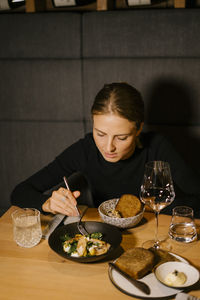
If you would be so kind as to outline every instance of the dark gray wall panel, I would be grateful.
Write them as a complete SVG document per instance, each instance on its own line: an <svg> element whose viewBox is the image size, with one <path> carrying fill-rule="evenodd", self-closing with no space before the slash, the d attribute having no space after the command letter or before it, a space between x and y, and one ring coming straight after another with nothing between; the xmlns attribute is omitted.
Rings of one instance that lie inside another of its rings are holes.
<svg viewBox="0 0 200 300"><path fill-rule="evenodd" d="M184 56L200 56L200 42L199 35L200 19L198 9L191 9L184 12L180 9L171 10L167 9L154 9L150 10L115 11L87 13L83 15L83 56L88 57L169 57L173 56L177 57ZM196 42L194 47L194 39Z"/></svg>
<svg viewBox="0 0 200 300"><path fill-rule="evenodd" d="M199 157L200 149L200 127L198 126L180 126L156 125L147 125L144 129L149 131L150 130L156 131L161 133L167 137L174 146L179 153L190 166L200 174L200 161Z"/></svg>
<svg viewBox="0 0 200 300"><path fill-rule="evenodd" d="M0 115L0 119L23 120L63 120L82 120L82 94L81 71L81 64L80 60L17 60L13 61L7 60L0 60L0 102L1 106Z"/></svg>
<svg viewBox="0 0 200 300"><path fill-rule="evenodd" d="M67 122L65 123L59 122L0 122L1 151L0 152L0 188L1 194L0 207L8 207L9 204L10 194L15 185L28 177L50 162L67 147L84 135L83 124L80 122Z"/></svg>
<svg viewBox="0 0 200 300"><path fill-rule="evenodd" d="M1 14L0 21L0 34L1 38L0 55L0 139L1 143L0 152L0 184L1 196L0 207L8 207L10 194L15 185L51 160L61 151L91 129L90 114L90 109L96 94L105 83L116 81L125 81L135 86L142 92L146 107L146 129L155 129L168 136L187 161L199 171L200 133L200 90L199 86L200 70L200 39L199 30L200 26L199 9L146 9L140 10L96 12L72 12L21 14Z"/></svg>
<svg viewBox="0 0 200 300"><path fill-rule="evenodd" d="M81 15L78 13L64 13L52 14L50 13L46 14L42 13L26 14L21 14L1 14L0 19L0 34L1 38L0 57L4 58L8 57L13 58L57 58L55 57L64 58L76 58L80 57L80 49L81 41L80 37L81 31Z"/></svg>
<svg viewBox="0 0 200 300"><path fill-rule="evenodd" d="M200 116L200 93L199 86L200 70L199 65L200 61L196 59L145 59L90 59L84 60L83 70L84 74L84 90L84 100L85 98L84 109L88 121L90 118L90 109L97 92L103 87L104 83L110 83L116 81L124 81L133 85L141 91L145 102L146 110L146 121L150 124L166 124L171 125L175 124L184 125L200 125Z"/></svg>

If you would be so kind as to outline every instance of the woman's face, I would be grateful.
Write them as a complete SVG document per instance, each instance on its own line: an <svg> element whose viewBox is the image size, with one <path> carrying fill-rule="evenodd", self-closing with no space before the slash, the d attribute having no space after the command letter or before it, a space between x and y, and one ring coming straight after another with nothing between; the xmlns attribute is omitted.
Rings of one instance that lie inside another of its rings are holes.
<svg viewBox="0 0 200 300"><path fill-rule="evenodd" d="M104 115L93 115L93 134L94 140L98 149L106 161L113 162L117 162L129 158L133 153L135 149L136 141L136 137L141 133L142 127L137 131L135 122L131 122L128 120L116 114L106 114Z"/></svg>

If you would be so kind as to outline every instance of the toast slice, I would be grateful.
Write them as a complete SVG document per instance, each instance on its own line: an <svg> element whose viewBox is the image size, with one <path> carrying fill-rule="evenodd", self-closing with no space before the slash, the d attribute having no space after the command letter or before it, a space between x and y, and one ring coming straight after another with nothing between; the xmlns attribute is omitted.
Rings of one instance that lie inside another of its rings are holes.
<svg viewBox="0 0 200 300"><path fill-rule="evenodd" d="M149 252L150 251L154 254L155 260L155 264L153 269L157 267L159 265L166 262L173 261L180 261L180 259L179 259L167 251L160 249L149 248Z"/></svg>
<svg viewBox="0 0 200 300"><path fill-rule="evenodd" d="M138 197L135 196L131 194L125 194L121 196L116 206L115 210L117 210L123 218L126 218L131 217L136 215L140 212L142 211L142 204Z"/></svg>
<svg viewBox="0 0 200 300"><path fill-rule="evenodd" d="M154 264L154 255L150 250L139 247L135 247L126 251L119 257L115 263L120 269L128 274L132 277L136 279L139 279L146 275L147 273L152 271Z"/></svg>

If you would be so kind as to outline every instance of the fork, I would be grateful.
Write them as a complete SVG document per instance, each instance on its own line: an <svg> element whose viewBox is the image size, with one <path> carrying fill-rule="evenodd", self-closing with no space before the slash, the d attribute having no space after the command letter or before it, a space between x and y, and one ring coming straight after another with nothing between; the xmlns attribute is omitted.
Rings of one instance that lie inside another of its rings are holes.
<svg viewBox="0 0 200 300"><path fill-rule="evenodd" d="M77 209L79 213L79 217L80 217L78 222L77 223L77 227L81 234L84 235L88 235L89 234L85 228L82 222L83 213L82 215L81 215L79 210L77 206Z"/></svg>
<svg viewBox="0 0 200 300"><path fill-rule="evenodd" d="M82 220L83 214L81 214L77 206L75 206L76 209L78 214L79 220L77 223L77 227L79 231L82 235L87 235L89 234L83 225ZM64 175L63 179L68 190L70 191L70 189L66 178Z"/></svg>

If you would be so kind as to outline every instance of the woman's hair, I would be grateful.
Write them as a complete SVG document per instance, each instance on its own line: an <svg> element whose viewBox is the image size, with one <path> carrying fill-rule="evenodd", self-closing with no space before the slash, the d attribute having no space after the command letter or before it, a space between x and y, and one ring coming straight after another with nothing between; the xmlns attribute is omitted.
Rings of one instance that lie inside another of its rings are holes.
<svg viewBox="0 0 200 300"><path fill-rule="evenodd" d="M140 125L144 120L144 103L141 95L139 91L132 86L126 83L113 83L109 84L105 84L103 88L100 90L96 96L93 104L91 110L92 115L107 114L112 113L117 114L122 117L127 119L127 120L136 122L137 127L139 130Z"/></svg>

